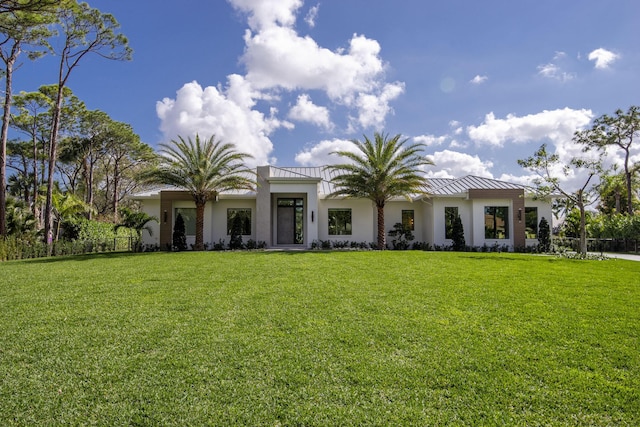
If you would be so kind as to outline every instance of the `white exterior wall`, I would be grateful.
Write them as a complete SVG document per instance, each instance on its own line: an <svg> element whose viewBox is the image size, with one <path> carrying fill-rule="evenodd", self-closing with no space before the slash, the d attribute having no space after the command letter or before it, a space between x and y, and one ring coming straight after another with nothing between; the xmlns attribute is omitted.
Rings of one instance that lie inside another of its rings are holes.
<svg viewBox="0 0 640 427"><path fill-rule="evenodd" d="M159 221L162 221L160 209L160 199L144 199L141 210L148 215L156 217L158 221L151 221L146 225L151 228L152 232L151 234L145 230L142 233L142 243L145 245L159 245L160 237L160 225Z"/></svg>
<svg viewBox="0 0 640 427"><path fill-rule="evenodd" d="M319 202L318 216L317 221L318 239L322 240L343 241L347 240L351 242L363 242L370 243L376 241L375 222L375 208L370 200L366 199L321 199ZM328 235L328 210L329 208L352 209L352 235ZM371 214L373 209L374 215Z"/></svg>
<svg viewBox="0 0 640 427"><path fill-rule="evenodd" d="M402 201L390 201L385 206L384 216L385 218L385 231L387 235L386 239L388 247L392 247L391 242L392 238L387 233L392 230L395 224L402 222L402 210L414 210L414 239L411 243L424 241L425 228L425 224L423 220L424 216L423 211L427 206L425 202L419 201L414 202ZM377 241L377 219L375 225L376 229L375 234Z"/></svg>
<svg viewBox="0 0 640 427"><path fill-rule="evenodd" d="M445 207L457 207L463 226L466 245L471 246L475 246L473 232L474 228L472 204L471 201L457 197L452 198L443 198L431 199L433 212L433 221L432 240L428 242L434 245L443 246L448 246L452 245L452 240L446 238Z"/></svg>
<svg viewBox="0 0 640 427"><path fill-rule="evenodd" d="M540 220L544 217L549 224L550 228L552 227L552 223L553 215L550 201L540 200L535 200L531 198L527 198L525 201L525 207L537 207L537 224L539 225ZM536 239L526 239L526 246L534 246L539 244L537 237Z"/></svg>

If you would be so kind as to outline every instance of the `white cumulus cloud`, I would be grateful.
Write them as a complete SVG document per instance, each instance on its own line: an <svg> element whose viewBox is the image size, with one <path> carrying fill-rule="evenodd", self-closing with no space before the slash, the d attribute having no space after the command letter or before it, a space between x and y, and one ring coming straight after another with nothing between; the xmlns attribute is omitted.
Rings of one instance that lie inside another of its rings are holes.
<svg viewBox="0 0 640 427"><path fill-rule="evenodd" d="M504 119L497 119L492 112L486 115L484 122L480 125L467 127L468 136L477 144L487 144L500 147L504 146L506 142L523 143L550 140L556 143L562 141L571 140L574 132L586 126L593 119L593 113L589 110L584 109L576 110L569 108L549 110L520 117L510 114Z"/></svg>
<svg viewBox="0 0 640 427"><path fill-rule="evenodd" d="M470 155L465 153L449 150L442 150L426 157L432 160L436 165L427 170L427 176L437 178L459 178L468 175L472 175L490 178L494 178L490 170L493 166L493 162L481 160L477 155Z"/></svg>
<svg viewBox="0 0 640 427"><path fill-rule="evenodd" d="M203 88L196 82L187 83L177 91L175 99L166 98L156 104L157 115L161 120L161 129L168 140L178 136L187 137L199 134L203 139L214 135L225 142L234 143L239 151L251 154L255 157L246 163L250 165L259 165L273 161L269 157L273 147L268 135L281 126L290 127L288 123L280 121L272 113L268 116L251 108L254 104L247 86L241 76L233 75L229 77L229 86L224 90L211 86Z"/></svg>
<svg viewBox="0 0 640 427"><path fill-rule="evenodd" d="M592 51L588 54L588 60L595 62L595 68L600 69L608 69L615 60L619 59L620 55L610 51L603 48L599 48Z"/></svg>
<svg viewBox="0 0 640 427"><path fill-rule="evenodd" d="M307 94L303 94L298 97L296 105L292 107L287 116L292 120L310 123L325 129L326 130L331 130L334 126L330 119L329 111L326 107L315 105Z"/></svg>
<svg viewBox="0 0 640 427"><path fill-rule="evenodd" d="M312 28L315 27L315 21L317 17L319 10L320 5L318 4L315 6L311 7L304 19L307 24Z"/></svg>
<svg viewBox="0 0 640 427"><path fill-rule="evenodd" d="M418 136L412 138L417 143L425 144L427 146L438 146L444 144L448 140L448 136L423 135Z"/></svg>
<svg viewBox="0 0 640 427"><path fill-rule="evenodd" d="M324 140L313 146L309 147L298 153L295 157L295 161L302 166L321 166L346 162L346 160L334 154L330 154L339 151L348 151L356 153L359 151L354 144L348 140L340 139L333 139L331 140Z"/></svg>

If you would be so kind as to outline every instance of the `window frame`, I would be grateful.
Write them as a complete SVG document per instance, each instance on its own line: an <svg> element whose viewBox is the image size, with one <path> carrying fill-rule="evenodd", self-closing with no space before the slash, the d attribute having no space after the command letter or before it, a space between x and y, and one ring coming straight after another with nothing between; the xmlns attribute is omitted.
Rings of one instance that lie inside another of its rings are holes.
<svg viewBox="0 0 640 427"><path fill-rule="evenodd" d="M197 209L188 207L175 207L174 210L173 227L175 227L175 222L179 214L181 214L185 225L185 236L195 236L197 227L196 223ZM187 211L191 214L185 215L187 212ZM191 230L194 233L190 233Z"/></svg>
<svg viewBox="0 0 640 427"><path fill-rule="evenodd" d="M247 214L243 219L241 236L250 236L252 233L252 208L227 208L227 235L230 236L231 234L233 223L233 217L229 216L234 211L234 216L242 212L243 213Z"/></svg>
<svg viewBox="0 0 640 427"><path fill-rule="evenodd" d="M401 213L401 222L403 226L403 227L407 228L412 231L416 230L415 229L415 211L413 210L402 210ZM405 223L405 219L408 220ZM406 219L405 217L405 213L406 215Z"/></svg>
<svg viewBox="0 0 640 427"><path fill-rule="evenodd" d="M509 230L510 226L509 219L509 206L484 206L484 219L485 239L500 240L509 240ZM492 219L492 228L488 228L488 219ZM498 223L499 219L503 221L503 225L499 228ZM504 213L504 218L497 214L500 212ZM501 230L504 235L501 237Z"/></svg>
<svg viewBox="0 0 640 427"><path fill-rule="evenodd" d="M525 207L525 235L526 239L538 239L538 207ZM533 230L532 237L530 235L527 231L527 228L531 228ZM531 212L535 212L535 217L531 220L529 219ZM530 224L533 227L529 227Z"/></svg>
<svg viewBox="0 0 640 427"><path fill-rule="evenodd" d="M445 228L445 239L453 239L453 226L455 218L459 216L459 206L444 206Z"/></svg>
<svg viewBox="0 0 640 427"><path fill-rule="evenodd" d="M351 208L327 208L328 220L328 236L349 236L353 234L353 216ZM347 214L348 212L348 219L342 222L344 223L339 225L338 220L342 219L335 216L336 213ZM332 220L336 221L336 224L332 225Z"/></svg>

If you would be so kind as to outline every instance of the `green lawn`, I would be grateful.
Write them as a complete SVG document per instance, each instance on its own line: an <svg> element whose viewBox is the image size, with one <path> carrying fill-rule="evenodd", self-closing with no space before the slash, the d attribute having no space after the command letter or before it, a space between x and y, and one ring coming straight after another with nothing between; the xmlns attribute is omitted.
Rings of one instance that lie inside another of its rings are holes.
<svg viewBox="0 0 640 427"><path fill-rule="evenodd" d="M113 254L0 263L0 425L249 425L253 426L458 425L625 425L640 426L640 263L620 260L598 261L567 260L533 255L387 251L383 252L305 252Z"/></svg>

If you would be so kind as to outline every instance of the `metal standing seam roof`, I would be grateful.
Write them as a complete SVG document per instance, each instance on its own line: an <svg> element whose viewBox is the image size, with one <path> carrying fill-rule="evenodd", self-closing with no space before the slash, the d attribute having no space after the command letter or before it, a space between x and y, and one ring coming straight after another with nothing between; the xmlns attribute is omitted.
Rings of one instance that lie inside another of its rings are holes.
<svg viewBox="0 0 640 427"><path fill-rule="evenodd" d="M428 178L428 194L432 196L462 196L471 189L522 189L526 191L532 190L531 188L523 185L482 177L468 175L461 178ZM319 180L320 187L319 191L320 195L327 195L333 192L335 188L331 179L338 173L324 166L310 167L285 167L269 166L269 178L273 179L296 180ZM136 194L133 198L147 198L159 195L160 190L170 190L179 191L180 189L173 187L164 187ZM255 191L238 190L236 191L226 191L222 194L240 196L248 196L255 195Z"/></svg>
<svg viewBox="0 0 640 427"><path fill-rule="evenodd" d="M443 182L442 179L437 179L431 180L431 186L429 193L433 195L449 196L456 195L460 195L465 193L471 189L516 189L529 190L529 187L523 185L487 178L470 175L461 178L448 180L448 182Z"/></svg>

